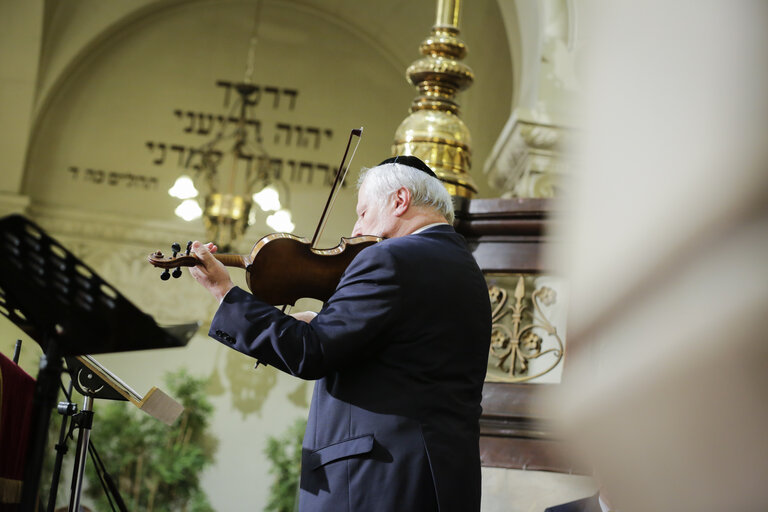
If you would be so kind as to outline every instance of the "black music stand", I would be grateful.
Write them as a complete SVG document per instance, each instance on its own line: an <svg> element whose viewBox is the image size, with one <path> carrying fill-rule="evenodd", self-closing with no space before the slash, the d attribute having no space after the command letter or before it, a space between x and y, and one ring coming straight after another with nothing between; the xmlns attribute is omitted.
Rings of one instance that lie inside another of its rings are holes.
<svg viewBox="0 0 768 512"><path fill-rule="evenodd" d="M159 327L152 317L141 311L70 252L36 225L21 215L12 215L0 219L0 311L38 343L43 350L35 390L30 437L22 491L21 510L34 511L46 444L51 411L57 404L59 377L62 370L62 357L69 356L184 346L187 342Z"/></svg>
<svg viewBox="0 0 768 512"><path fill-rule="evenodd" d="M183 406L154 386L143 397L91 357L86 355L73 358L66 358L68 370L75 387L84 398L84 404L74 423L79 430L77 447L72 477L70 501L69 510L80 510L80 502L85 465L93 419L93 402L95 398L128 401L143 411L168 425L172 425L183 410ZM108 477L107 484L110 488L104 490L111 493L116 500L120 510L127 510L113 481ZM196 331L199 324L188 324L193 326L189 338ZM52 500L55 504L55 491L52 484Z"/></svg>

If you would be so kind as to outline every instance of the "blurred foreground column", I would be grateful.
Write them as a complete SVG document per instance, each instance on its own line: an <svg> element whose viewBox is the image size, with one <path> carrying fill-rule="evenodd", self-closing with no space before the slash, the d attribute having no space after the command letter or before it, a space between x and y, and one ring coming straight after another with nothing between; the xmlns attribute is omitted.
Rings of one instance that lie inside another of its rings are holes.
<svg viewBox="0 0 768 512"><path fill-rule="evenodd" d="M567 370L557 404L558 414L581 450L594 464L618 511L739 511L768 510L768 214L768 2L705 2L701 1L584 3L587 46L584 115L586 128L581 170L577 172L562 210L569 212L564 237L570 242L553 256L556 265L567 272L572 287Z"/></svg>

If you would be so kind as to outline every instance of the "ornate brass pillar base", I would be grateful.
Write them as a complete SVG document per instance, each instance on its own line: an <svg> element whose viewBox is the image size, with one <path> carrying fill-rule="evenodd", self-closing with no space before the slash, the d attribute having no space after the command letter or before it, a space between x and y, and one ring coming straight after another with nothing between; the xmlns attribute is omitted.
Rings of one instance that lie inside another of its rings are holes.
<svg viewBox="0 0 768 512"><path fill-rule="evenodd" d="M477 188L469 173L471 166L471 141L469 131L459 116L459 108L454 99L457 93L469 87L474 79L473 71L461 61L466 56L466 46L459 37L458 22L461 3L457 0L438 0L437 19L430 35L420 44L420 51L424 56L412 64L406 72L407 80L419 90L419 94L412 103L409 114L396 131L392 149L393 155L411 155L419 157L432 168L452 195L469 198L477 192Z"/></svg>
<svg viewBox="0 0 768 512"><path fill-rule="evenodd" d="M470 134L466 126L459 117L449 112L434 110L418 110L410 114L401 124L397 130L392 148L394 155L413 155L419 157L432 168L452 195L470 198L478 189L467 171L471 168Z"/></svg>

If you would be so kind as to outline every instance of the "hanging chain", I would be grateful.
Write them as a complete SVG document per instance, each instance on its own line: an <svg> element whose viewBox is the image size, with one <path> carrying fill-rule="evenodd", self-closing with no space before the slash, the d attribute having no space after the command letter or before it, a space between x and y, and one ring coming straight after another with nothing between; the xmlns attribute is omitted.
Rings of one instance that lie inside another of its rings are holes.
<svg viewBox="0 0 768 512"><path fill-rule="evenodd" d="M251 84L255 66L256 49L258 42L258 30L259 26L262 2L257 0L255 9L254 24L250 39L246 65L246 69L244 77L244 83Z"/></svg>

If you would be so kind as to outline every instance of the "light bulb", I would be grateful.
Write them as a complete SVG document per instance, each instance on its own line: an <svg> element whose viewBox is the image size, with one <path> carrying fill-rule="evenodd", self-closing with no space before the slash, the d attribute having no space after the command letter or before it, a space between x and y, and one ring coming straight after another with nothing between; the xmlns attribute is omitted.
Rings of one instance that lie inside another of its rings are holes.
<svg viewBox="0 0 768 512"><path fill-rule="evenodd" d="M191 221L200 217L203 213L197 201L193 199L185 199L175 210L175 214L180 217L186 221Z"/></svg>
<svg viewBox="0 0 768 512"><path fill-rule="evenodd" d="M281 204L279 200L279 193L274 187L270 185L261 190L260 192L253 194L253 201L264 211L276 211L281 209Z"/></svg>
<svg viewBox="0 0 768 512"><path fill-rule="evenodd" d="M183 200L197 197L198 193L197 189L195 188L192 180L189 176L181 175L177 179L172 187L168 191L169 195Z"/></svg>
<svg viewBox="0 0 768 512"><path fill-rule="evenodd" d="M295 229L295 225L291 222L291 213L287 210L283 209L278 211L273 214L268 216L266 220L267 225L278 232L291 232Z"/></svg>

